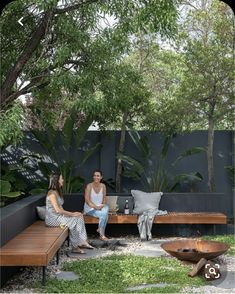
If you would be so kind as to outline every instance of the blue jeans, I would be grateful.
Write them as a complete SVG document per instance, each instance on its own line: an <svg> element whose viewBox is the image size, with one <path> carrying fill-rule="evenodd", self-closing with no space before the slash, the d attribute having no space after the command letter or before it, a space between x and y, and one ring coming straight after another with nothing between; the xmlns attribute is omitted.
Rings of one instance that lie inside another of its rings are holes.
<svg viewBox="0 0 235 294"><path fill-rule="evenodd" d="M86 213L86 214L94 217L99 218L99 232L101 236L105 235L105 229L107 224L108 218L109 207L110 206L106 205L100 210L98 210L94 209Z"/></svg>

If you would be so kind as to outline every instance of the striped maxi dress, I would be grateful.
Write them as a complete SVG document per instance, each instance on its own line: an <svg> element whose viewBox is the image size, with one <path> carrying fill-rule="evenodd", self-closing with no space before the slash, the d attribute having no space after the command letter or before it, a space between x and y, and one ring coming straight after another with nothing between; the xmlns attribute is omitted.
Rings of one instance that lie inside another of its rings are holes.
<svg viewBox="0 0 235 294"><path fill-rule="evenodd" d="M76 248L77 247L85 242L87 242L87 235L85 227L85 225L83 217L73 217L65 216L56 212L48 196L46 198L46 211L45 222L47 226L53 226L51 227L60 226L65 226L69 228L69 237L72 247ZM63 199L59 196L57 194L57 199L58 205L62 208L63 203L64 203Z"/></svg>

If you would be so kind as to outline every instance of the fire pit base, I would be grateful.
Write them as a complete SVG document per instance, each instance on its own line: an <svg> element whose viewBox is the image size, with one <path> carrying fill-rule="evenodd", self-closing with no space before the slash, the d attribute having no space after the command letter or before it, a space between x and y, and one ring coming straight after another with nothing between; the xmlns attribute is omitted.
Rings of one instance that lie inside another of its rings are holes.
<svg viewBox="0 0 235 294"><path fill-rule="evenodd" d="M188 239L186 240L176 240L167 242L161 245L161 246L166 252L180 260L186 261L197 262L202 258L204 258L208 260L211 259L215 258L223 254L229 249L229 245L225 243L215 241L199 240L192 239Z"/></svg>

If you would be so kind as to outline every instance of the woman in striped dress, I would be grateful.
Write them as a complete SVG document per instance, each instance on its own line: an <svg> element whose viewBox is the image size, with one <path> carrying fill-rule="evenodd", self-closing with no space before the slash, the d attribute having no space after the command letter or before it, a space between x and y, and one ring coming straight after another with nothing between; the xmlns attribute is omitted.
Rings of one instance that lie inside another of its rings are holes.
<svg viewBox="0 0 235 294"><path fill-rule="evenodd" d="M47 226L67 226L69 229L69 236L70 242L72 246L72 251L76 253L85 253L81 248L94 249L87 241L87 235L84 222L83 215L81 212L72 212L64 210L62 206L64 201L61 189L63 185L64 180L62 175L55 175L50 175L50 179L48 191L46 199L46 213L45 222Z"/></svg>

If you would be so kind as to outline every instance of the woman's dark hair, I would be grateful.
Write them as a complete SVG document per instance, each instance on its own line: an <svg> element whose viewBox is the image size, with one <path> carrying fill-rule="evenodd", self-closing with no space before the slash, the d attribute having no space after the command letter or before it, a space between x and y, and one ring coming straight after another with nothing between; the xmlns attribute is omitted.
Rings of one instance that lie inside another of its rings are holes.
<svg viewBox="0 0 235 294"><path fill-rule="evenodd" d="M103 174L101 170L97 169L96 168L93 172L93 176L95 172L99 172L102 177L103 175Z"/></svg>
<svg viewBox="0 0 235 294"><path fill-rule="evenodd" d="M63 197L61 188L59 182L60 174L51 174L49 177L49 183L48 190L52 190L57 191L57 192L61 198Z"/></svg>

